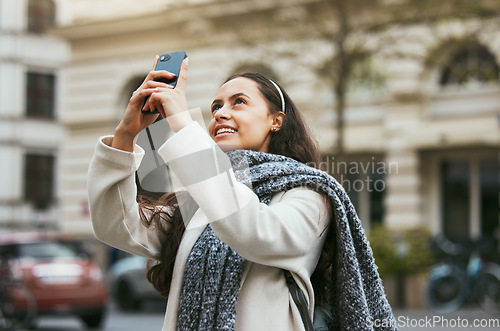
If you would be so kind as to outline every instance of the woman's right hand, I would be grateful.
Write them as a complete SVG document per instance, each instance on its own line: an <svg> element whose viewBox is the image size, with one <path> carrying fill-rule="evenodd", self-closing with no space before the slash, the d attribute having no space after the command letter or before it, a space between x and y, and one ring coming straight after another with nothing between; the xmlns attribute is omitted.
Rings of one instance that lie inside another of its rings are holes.
<svg viewBox="0 0 500 331"><path fill-rule="evenodd" d="M145 114L141 112L145 98L158 91L157 88L172 88L172 86L161 82L155 81L155 79L160 78L172 79L175 75L166 71L151 71L137 90L134 91L130 99L122 119L116 129L111 147L131 152L133 151L136 138L141 131L153 123L159 115L157 114ZM156 56L153 68L155 67L158 60L158 56Z"/></svg>

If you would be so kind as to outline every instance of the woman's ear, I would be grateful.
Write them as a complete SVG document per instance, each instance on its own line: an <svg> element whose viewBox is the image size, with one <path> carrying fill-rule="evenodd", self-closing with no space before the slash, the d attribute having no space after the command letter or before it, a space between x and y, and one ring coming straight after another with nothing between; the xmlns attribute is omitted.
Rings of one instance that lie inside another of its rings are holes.
<svg viewBox="0 0 500 331"><path fill-rule="evenodd" d="M280 113L272 114L272 118L271 131L276 132L280 130L282 126L284 119L286 115L282 112L278 112Z"/></svg>

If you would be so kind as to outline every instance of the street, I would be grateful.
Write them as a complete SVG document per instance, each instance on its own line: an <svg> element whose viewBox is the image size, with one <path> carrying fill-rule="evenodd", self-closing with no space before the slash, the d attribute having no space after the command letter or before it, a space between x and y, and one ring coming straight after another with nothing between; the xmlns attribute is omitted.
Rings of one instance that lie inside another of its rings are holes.
<svg viewBox="0 0 500 331"><path fill-rule="evenodd" d="M105 331L160 331L163 325L164 311L162 304L148 303L143 312L120 312L111 303L108 314L103 326L100 330ZM38 320L37 327L37 331L80 331L85 330L82 323L75 317L43 317Z"/></svg>
<svg viewBox="0 0 500 331"><path fill-rule="evenodd" d="M464 330L496 331L500 330L500 316L493 316L483 311L476 307L472 307L444 315L435 314L427 310L394 310L396 321L400 331L421 330L436 330L447 331L459 329ZM164 312L163 308L158 305L152 303L147 306L143 312L125 313L118 310L111 306L102 331L160 331L162 327ZM37 331L78 331L85 330L78 319L71 317L55 318L52 317L48 318L39 318ZM375 325L384 321L369 321Z"/></svg>

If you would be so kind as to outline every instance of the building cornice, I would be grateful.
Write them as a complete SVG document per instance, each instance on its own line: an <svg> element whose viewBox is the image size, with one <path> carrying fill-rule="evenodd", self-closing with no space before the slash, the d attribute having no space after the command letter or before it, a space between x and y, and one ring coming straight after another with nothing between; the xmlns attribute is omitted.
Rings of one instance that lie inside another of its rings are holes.
<svg viewBox="0 0 500 331"><path fill-rule="evenodd" d="M297 0L288 2L285 4L277 6L271 1L232 0L230 1L215 1L207 3L185 6L173 6L158 12L154 12L137 16L130 16L96 21L92 21L57 27L49 31L49 33L63 38L69 41L73 41L90 38L98 37L107 37L115 35L122 35L127 33L156 30L161 29L170 29L180 24L194 21L211 19L267 10L274 10L284 7L296 6L319 2L323 0Z"/></svg>

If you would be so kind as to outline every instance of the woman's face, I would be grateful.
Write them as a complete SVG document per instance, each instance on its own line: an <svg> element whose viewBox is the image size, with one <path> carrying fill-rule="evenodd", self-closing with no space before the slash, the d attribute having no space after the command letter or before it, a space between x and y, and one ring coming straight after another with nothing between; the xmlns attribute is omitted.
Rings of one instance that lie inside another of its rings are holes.
<svg viewBox="0 0 500 331"><path fill-rule="evenodd" d="M258 84L254 81L250 79L242 77L238 77L222 85L218 91L211 107L212 113L212 117L209 127L209 134L220 147L225 151L239 148L263 152L267 152L271 135L271 129L278 126L276 119L279 116L270 114L267 102L258 89Z"/></svg>

